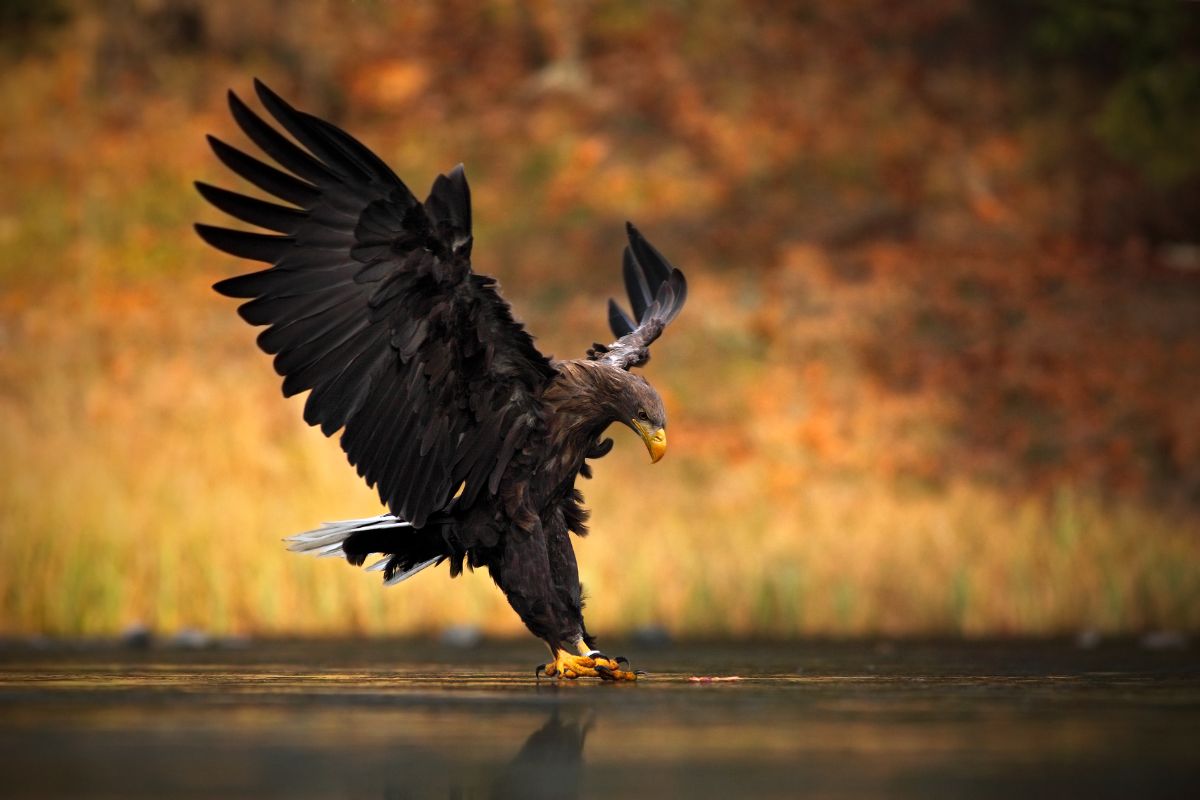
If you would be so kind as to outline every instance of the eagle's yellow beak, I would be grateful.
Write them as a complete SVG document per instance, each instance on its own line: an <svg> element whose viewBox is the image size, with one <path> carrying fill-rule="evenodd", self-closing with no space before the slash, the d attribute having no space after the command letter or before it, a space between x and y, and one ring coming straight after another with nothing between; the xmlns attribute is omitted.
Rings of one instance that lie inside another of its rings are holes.
<svg viewBox="0 0 1200 800"><path fill-rule="evenodd" d="M636 418L632 422L635 428L643 439L650 455L652 463L657 463L665 454L667 445L665 429L662 428L652 431L641 423Z"/></svg>

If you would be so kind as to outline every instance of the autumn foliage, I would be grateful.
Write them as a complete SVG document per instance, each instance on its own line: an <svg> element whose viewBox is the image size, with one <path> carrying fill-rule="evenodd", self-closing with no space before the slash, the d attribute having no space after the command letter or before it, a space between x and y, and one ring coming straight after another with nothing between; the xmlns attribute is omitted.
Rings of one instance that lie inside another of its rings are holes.
<svg viewBox="0 0 1200 800"><path fill-rule="evenodd" d="M333 444L303 425L248 331L208 285L241 267L198 242L190 223L216 220L191 189L191 180L225 181L203 138L213 132L245 147L223 107L226 87L246 95L256 74L300 106L335 120L381 154L417 192L461 160L473 185L477 269L495 275L546 353L574 356L605 335L603 300L618 292L622 222L632 218L690 277L693 298L647 368L669 405L672 452L654 469L624 440L586 488L596 531L579 550L600 634L658 623L687 634L1043 633L1200 626L1200 161L1174 142L1200 127L1186 112L1146 116L1130 97L1187 97L1200 67L1181 41L1200 28L1191 4L1142 4L1143 27L1075 14L1068 3L1025 2L1006 15L960 0L914 4L857 0L802 11L750 0L682 6L624 2L208 3L126 0L119 15L73 4L9 19L0 78L0 343L0 632L109 633L133 622L248 632L427 632L461 621L506 634L518 627L485 577L425 576L393 591L343 566L288 556L277 539L327 518L364 516L378 507ZM1097 41L1111 59L1085 57Z"/></svg>

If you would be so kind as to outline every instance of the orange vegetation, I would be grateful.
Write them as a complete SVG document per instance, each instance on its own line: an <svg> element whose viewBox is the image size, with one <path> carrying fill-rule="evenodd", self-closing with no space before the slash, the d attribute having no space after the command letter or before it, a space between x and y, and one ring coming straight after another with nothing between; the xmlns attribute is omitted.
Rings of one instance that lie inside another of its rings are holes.
<svg viewBox="0 0 1200 800"><path fill-rule="evenodd" d="M1200 272L1189 269L1188 240L1163 198L1194 200L1188 185L1164 194L1095 151L1080 120L1023 105L1023 79L931 40L948 26L978 34L966 2L903 4L862 0L800 15L757 2L719 3L697 14L624 2L568 5L513 3L314 4L136 3L129 19L106 19L82 5L28 48L3 54L0 133L0 441L0 633L102 633L133 623L256 633L425 632L462 621L513 634L520 626L485 576L425 575L392 591L347 566L287 555L278 538L327 519L376 513L377 504L335 446L299 421L301 397L286 402L253 334L207 286L241 266L203 246L189 228L205 211L189 182L225 179L203 142L209 131L242 143L222 106L225 86L246 93L255 73L310 110L332 117L376 149L417 189L460 160L473 181L477 268L495 275L548 354L576 355L605 334L603 300L618 291L622 220L633 218L690 277L694 295L647 368L670 408L672 452L652 469L632 441L621 441L585 489L595 512L592 536L578 545L592 628L602 634L657 623L686 634L1042 633L1200 626ZM1114 186L1145 200L1137 210L1103 204Z"/></svg>

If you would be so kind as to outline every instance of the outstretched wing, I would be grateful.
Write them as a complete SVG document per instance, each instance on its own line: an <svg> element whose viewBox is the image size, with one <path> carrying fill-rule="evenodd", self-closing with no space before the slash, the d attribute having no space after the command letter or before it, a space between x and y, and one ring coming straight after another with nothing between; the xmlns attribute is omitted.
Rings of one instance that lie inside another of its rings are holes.
<svg viewBox="0 0 1200 800"><path fill-rule="evenodd" d="M470 271L471 217L468 186L461 166L437 179L423 204L377 156L336 126L295 109L257 80L254 87L263 106L303 149L255 114L231 91L228 103L239 126L285 173L211 136L209 141L218 158L235 173L289 205L277 205L198 182L199 192L220 210L278 235L196 225L202 239L226 253L271 264L270 268L221 281L213 288L227 296L249 299L238 311L249 324L269 326L257 337L259 346L273 357L287 397L310 389L303 418L329 436L342 429L341 444L349 459L393 513L420 527L431 514L446 507L461 487L460 504L469 505L483 492L494 494L511 459L541 421L537 396L554 371L498 293L494 279Z"/></svg>
<svg viewBox="0 0 1200 800"><path fill-rule="evenodd" d="M681 311L687 296L687 285L683 273L668 262L641 234L632 224L626 222L629 244L623 252L623 277L633 310L632 318L613 300L609 299L608 310L609 325L618 339L610 345L595 344L588 352L589 359L611 364L627 370L644 365L649 359L649 345L659 337L664 329Z"/></svg>

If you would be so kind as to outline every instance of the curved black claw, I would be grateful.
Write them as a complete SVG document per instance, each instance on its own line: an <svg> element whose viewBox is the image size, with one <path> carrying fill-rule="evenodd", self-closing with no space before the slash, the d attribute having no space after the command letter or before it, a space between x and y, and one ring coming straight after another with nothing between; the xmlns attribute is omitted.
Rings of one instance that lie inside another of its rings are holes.
<svg viewBox="0 0 1200 800"><path fill-rule="evenodd" d="M616 680L611 670L604 666L600 665L596 665L594 668L603 680Z"/></svg>
<svg viewBox="0 0 1200 800"><path fill-rule="evenodd" d="M626 657L622 656L617 656L611 660L619 664L623 664L628 667L629 661Z"/></svg>
<svg viewBox="0 0 1200 800"><path fill-rule="evenodd" d="M535 667L535 681L540 681L541 676L544 671L549 678L549 673L545 671L549 664L542 664Z"/></svg>

